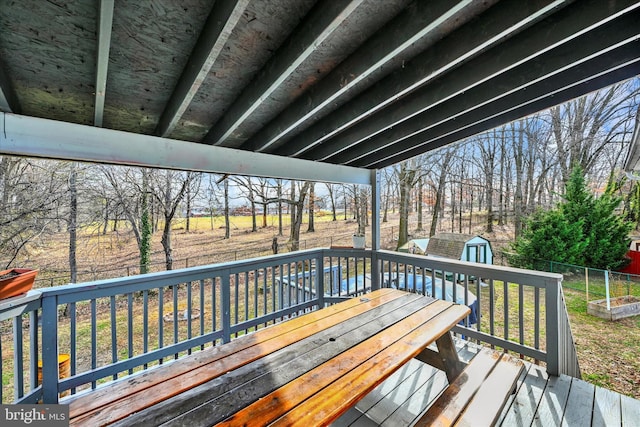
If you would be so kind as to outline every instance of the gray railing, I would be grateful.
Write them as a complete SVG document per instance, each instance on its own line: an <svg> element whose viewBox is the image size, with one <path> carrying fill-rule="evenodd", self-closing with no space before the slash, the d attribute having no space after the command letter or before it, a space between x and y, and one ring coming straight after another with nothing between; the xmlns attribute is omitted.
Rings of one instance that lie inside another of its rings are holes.
<svg viewBox="0 0 640 427"><path fill-rule="evenodd" d="M380 287L394 287L456 301L471 306L474 314L454 329L462 337L479 341L546 363L549 373L579 375L573 344L562 297L561 275L490 266L384 251L341 249L315 249L247 260L123 278L48 288L0 305L0 328L13 336L0 347L3 363L1 375L12 386L3 386L2 403L57 402L59 397L96 387L101 384L175 359L298 315ZM59 363L69 363L63 374ZM38 386L38 369L44 386Z"/></svg>

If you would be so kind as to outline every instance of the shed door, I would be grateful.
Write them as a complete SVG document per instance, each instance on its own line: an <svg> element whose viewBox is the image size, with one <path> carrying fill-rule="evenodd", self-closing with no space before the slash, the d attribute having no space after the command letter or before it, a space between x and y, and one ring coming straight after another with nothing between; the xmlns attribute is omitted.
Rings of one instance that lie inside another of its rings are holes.
<svg viewBox="0 0 640 427"><path fill-rule="evenodd" d="M487 244L474 244L472 245L467 245L467 260L471 262L482 263L486 263L487 258L486 256Z"/></svg>

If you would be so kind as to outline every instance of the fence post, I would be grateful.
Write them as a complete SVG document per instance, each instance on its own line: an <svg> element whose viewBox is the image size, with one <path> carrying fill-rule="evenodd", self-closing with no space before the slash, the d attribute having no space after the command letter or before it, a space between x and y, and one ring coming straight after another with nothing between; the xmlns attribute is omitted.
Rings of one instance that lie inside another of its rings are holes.
<svg viewBox="0 0 640 427"><path fill-rule="evenodd" d="M586 301L589 302L589 270L586 266L585 269L585 276L586 294Z"/></svg>
<svg viewBox="0 0 640 427"><path fill-rule="evenodd" d="M58 334L58 329L57 296L45 293L42 298L42 381L43 403L48 404L54 404L58 403L58 378L59 374L58 365L58 344L57 340Z"/></svg>
<svg viewBox="0 0 640 427"><path fill-rule="evenodd" d="M609 277L609 270L604 270L605 276L605 285L606 297L606 301L607 311L611 311L610 302L610 296Z"/></svg>

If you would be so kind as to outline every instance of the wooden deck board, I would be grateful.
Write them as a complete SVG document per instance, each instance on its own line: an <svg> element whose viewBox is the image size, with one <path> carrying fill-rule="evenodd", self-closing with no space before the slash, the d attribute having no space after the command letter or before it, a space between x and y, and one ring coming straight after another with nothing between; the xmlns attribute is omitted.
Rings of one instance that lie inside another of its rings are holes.
<svg viewBox="0 0 640 427"><path fill-rule="evenodd" d="M595 394L593 414L592 426L597 427L605 427L610 425L617 426L622 425L621 410L621 395L609 390L598 387L596 387Z"/></svg>
<svg viewBox="0 0 640 427"><path fill-rule="evenodd" d="M621 399L621 405L622 427L629 427L636 426L640 425L640 401L629 397L622 394Z"/></svg>
<svg viewBox="0 0 640 427"><path fill-rule="evenodd" d="M502 426L592 426L621 426L628 427L640 425L640 401L568 376L549 377L543 367L527 363L525 372L518 381L516 393L504 410L498 424ZM381 384L353 408L331 425L335 427L411 426L443 390L447 385L445 373L416 360L415 360ZM461 360L469 360L478 351L476 346L465 341L456 340L456 346Z"/></svg>
<svg viewBox="0 0 640 427"><path fill-rule="evenodd" d="M562 422L562 427L581 426L590 425L592 420L595 389L595 385L572 378L571 386Z"/></svg>
<svg viewBox="0 0 640 427"><path fill-rule="evenodd" d="M529 368L522 383L519 388L515 398L510 405L505 408L502 421L503 425L516 427L532 425L538 406L543 394L548 380L548 376L545 369L539 366L528 364Z"/></svg>

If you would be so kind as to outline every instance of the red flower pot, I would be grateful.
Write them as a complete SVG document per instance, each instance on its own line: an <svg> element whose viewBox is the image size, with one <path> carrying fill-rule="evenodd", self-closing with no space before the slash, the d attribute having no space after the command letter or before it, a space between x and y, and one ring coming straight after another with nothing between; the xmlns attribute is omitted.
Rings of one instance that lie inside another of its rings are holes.
<svg viewBox="0 0 640 427"><path fill-rule="evenodd" d="M38 270L19 268L0 271L0 299L8 298L24 294L32 288Z"/></svg>

